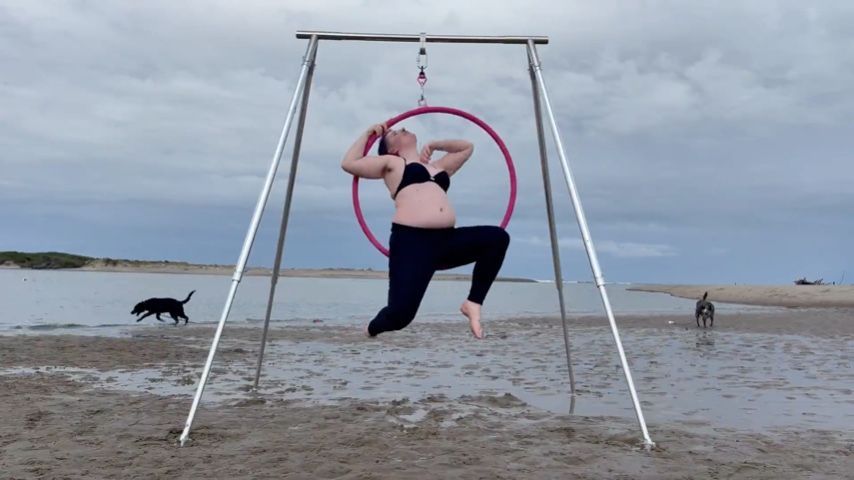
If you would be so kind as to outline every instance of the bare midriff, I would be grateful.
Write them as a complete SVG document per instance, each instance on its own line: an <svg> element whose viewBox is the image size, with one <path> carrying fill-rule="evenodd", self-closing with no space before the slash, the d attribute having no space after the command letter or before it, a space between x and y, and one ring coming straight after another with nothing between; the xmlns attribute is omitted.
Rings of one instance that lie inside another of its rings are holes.
<svg viewBox="0 0 854 480"><path fill-rule="evenodd" d="M393 223L423 228L445 228L455 226L456 217L455 212L445 191L433 181L411 184L400 190L395 198L395 214L393 218ZM386 174L385 182L392 194L396 191L402 177L402 168L396 168ZM440 171L428 165L428 170L432 176Z"/></svg>

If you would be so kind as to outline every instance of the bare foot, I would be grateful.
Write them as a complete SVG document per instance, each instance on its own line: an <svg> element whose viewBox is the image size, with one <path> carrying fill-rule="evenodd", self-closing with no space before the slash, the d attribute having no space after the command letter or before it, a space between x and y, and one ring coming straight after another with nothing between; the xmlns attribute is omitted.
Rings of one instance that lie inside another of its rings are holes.
<svg viewBox="0 0 854 480"><path fill-rule="evenodd" d="M460 309L461 313L468 318L470 325L470 329L472 333L477 339L484 339L484 333L480 321L481 305L480 305L469 300L466 300L462 305Z"/></svg>

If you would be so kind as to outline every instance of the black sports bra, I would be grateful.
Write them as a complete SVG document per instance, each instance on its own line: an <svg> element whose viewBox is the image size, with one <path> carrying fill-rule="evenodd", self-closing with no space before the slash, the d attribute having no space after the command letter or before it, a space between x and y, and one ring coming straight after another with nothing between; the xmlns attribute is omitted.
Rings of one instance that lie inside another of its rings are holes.
<svg viewBox="0 0 854 480"><path fill-rule="evenodd" d="M431 176L426 166L418 162L406 163L400 183L392 198L396 198L397 194L403 189L408 186L414 184L424 183L432 181L441 187L446 193L450 185L450 177L446 171L440 171L435 176ZM421 167L410 168L418 165Z"/></svg>

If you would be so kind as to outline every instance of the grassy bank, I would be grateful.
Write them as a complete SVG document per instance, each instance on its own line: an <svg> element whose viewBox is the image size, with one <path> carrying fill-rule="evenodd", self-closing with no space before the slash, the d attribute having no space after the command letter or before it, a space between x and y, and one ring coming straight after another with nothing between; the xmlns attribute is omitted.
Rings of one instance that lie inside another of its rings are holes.
<svg viewBox="0 0 854 480"><path fill-rule="evenodd" d="M90 257L59 252L37 252L33 253L13 251L0 251L0 265L16 266L21 268L34 269L53 269L80 268L96 260Z"/></svg>

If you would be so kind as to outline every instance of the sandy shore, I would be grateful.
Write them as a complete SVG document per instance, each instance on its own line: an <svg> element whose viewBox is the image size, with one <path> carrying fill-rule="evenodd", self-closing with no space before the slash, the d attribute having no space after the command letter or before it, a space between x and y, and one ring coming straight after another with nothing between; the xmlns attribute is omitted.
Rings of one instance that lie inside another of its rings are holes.
<svg viewBox="0 0 854 480"><path fill-rule="evenodd" d="M228 265L215 265L193 264L181 262L141 262L129 263L123 262L109 263L99 260L82 267L71 269L62 269L66 271L143 273L158 274L186 274L231 276L234 272L234 266ZM363 279L388 279L388 271L379 271L367 269L351 269L339 268L317 269L301 269L287 268L280 271L280 277L340 278ZM445 281L469 281L471 277L467 274L444 273L438 272L434 276L434 280ZM271 268L252 267L246 269L244 275L249 276L272 276ZM535 280L519 277L498 277L495 281L504 282L534 282ZM0 264L0 269L12 269L21 270L20 266L10 263Z"/></svg>
<svg viewBox="0 0 854 480"><path fill-rule="evenodd" d="M719 302L766 306L797 307L854 307L854 285L807 285L799 286L795 285L775 286L743 285L634 285L628 290L664 293L683 298L694 299L700 299L705 291L709 291L709 300Z"/></svg>
<svg viewBox="0 0 854 480"><path fill-rule="evenodd" d="M488 322L488 340L474 343L459 323L415 323L407 330L369 341L351 328L322 325L271 329L260 394L249 393L260 331L250 327L227 327L189 446L175 447L213 330L212 326L143 326L128 329L125 338L55 335L0 337L0 469L6 478L395 478L844 478L854 468L854 369L854 311L841 309L721 315L714 330L696 329L690 317L637 316L618 319L656 449L644 451L603 318L575 318L571 325L578 402L570 416L560 321L549 317Z"/></svg>

